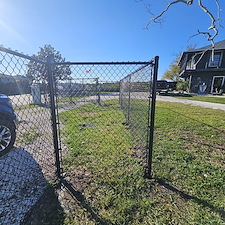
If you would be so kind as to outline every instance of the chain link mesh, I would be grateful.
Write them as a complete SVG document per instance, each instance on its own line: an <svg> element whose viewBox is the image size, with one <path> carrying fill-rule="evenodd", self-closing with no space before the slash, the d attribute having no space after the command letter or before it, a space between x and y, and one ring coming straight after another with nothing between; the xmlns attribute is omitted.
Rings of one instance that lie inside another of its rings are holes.
<svg viewBox="0 0 225 225"><path fill-rule="evenodd" d="M82 193L86 183L88 183L91 175L85 165L80 165L88 163L93 156L99 158L99 163L103 163L100 155L107 154L107 149L112 148L119 154L124 154L119 150L123 144L128 146L128 150L143 166L143 168L147 167L147 159L148 147L150 110L152 83L154 68L153 62L149 63L109 63L103 64L70 64L71 75L70 80L57 82L57 106L59 118L60 141L61 165L63 181L67 183L59 194L62 203L67 210L73 210L73 200L66 195L68 189L71 194L71 188L77 192ZM83 162L79 163L79 154L87 154L86 163ZM86 148L85 152L90 153L84 153L82 149ZM96 145L96 139L100 142Z"/></svg>
<svg viewBox="0 0 225 225"><path fill-rule="evenodd" d="M147 144L149 112L150 94L153 70L153 63L147 63L143 64L137 63L125 63L121 64L119 63L97 64L93 63L88 65L82 64L70 64L70 68L71 72L69 80L58 81L56 86L57 92L57 107L59 113L76 108L76 113L83 115L82 114L84 109L80 107L89 104L96 104L100 106L99 111L109 110L105 106L110 105L110 107L116 115L119 105L123 109L125 117L122 123L125 126L129 127L133 138L132 147L136 149L136 153L146 159L146 155L145 153ZM77 117L75 122L79 125L88 127L95 126L94 123L102 125L101 116L88 124L82 124L82 115L81 118ZM65 149L65 147L60 147L60 149ZM113 115L109 115L108 117L113 117ZM60 123L63 129L63 123ZM87 115L92 113L86 112ZM63 144L61 140L60 144Z"/></svg>
<svg viewBox="0 0 225 225"><path fill-rule="evenodd" d="M90 143L96 152L90 157L97 157L98 146L105 148L119 148L123 143L127 145L132 154L146 164L146 151L148 144L149 118L152 77L154 66L152 62L124 63L65 63L49 64L22 54L0 47L0 54L0 131L0 167L1 171L0 188L0 224L18 224L29 210L37 201L50 181L55 180L58 168L61 178L69 182L74 181L74 188L82 193L82 185L77 185L81 175L84 180L91 175L79 168L69 169L71 162L76 164L77 156L81 150L80 146L90 148ZM61 203L71 207L66 200L67 193L62 188L59 197ZM97 137L99 142L97 146L92 140ZM52 82L49 76L49 68L53 77ZM57 153L59 153L59 161L57 161ZM91 158L87 156L87 163ZM91 130L91 135L86 134Z"/></svg>
<svg viewBox="0 0 225 225"><path fill-rule="evenodd" d="M154 69L152 64L148 64L140 68L127 76L120 81L120 102L121 106L124 111L126 117L126 121L130 126L134 137L136 137L136 148L139 145L143 147L146 146L146 137L148 125L149 111L150 110L149 106L149 102L151 98L152 87L151 87L153 79L153 69ZM140 109L139 105L143 105ZM143 129L138 128L138 127L145 128ZM144 123L144 127L142 126ZM142 142L142 144L139 143Z"/></svg>
<svg viewBox="0 0 225 225"><path fill-rule="evenodd" d="M31 58L18 53L9 51L1 48L0 53L0 145L0 200L0 224L17 224L23 219L24 215L37 201L42 194L49 181L54 179L55 175L55 164L51 126L51 117L48 96L48 90L45 84L32 84L32 79L28 76L29 64L35 62L38 66L46 66L38 62ZM11 147L15 139L14 148Z"/></svg>

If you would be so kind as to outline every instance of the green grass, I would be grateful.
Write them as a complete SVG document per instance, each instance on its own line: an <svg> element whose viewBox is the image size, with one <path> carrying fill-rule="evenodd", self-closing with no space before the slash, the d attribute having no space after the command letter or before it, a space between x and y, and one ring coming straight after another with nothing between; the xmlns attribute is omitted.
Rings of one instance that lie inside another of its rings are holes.
<svg viewBox="0 0 225 225"><path fill-rule="evenodd" d="M101 220L109 224L183 224L225 224L225 170L224 166L225 134L225 115L220 111L189 106L183 104L159 102L156 108L155 137L153 163L154 181L143 178L143 166L140 162L140 158L134 156L134 147L136 142L138 130L146 127L146 120L141 117L143 108L147 109L147 102L133 102L131 118L136 128L136 134L126 124L126 120L123 112L115 101L111 101L99 106L91 104L61 113L60 118L66 126L63 135L67 137L66 142L72 149L64 160L64 168L69 175L73 171L81 171L85 174L89 174L86 178L88 180L83 193L89 205ZM78 204L77 210L65 219L64 224L99 224L90 213ZM138 108L139 110L139 121L138 118Z"/></svg>
<svg viewBox="0 0 225 225"><path fill-rule="evenodd" d="M29 109L41 107L39 105L31 104L27 104L29 105L16 106L15 109L16 110Z"/></svg>
<svg viewBox="0 0 225 225"><path fill-rule="evenodd" d="M133 147L139 147L145 148L146 146L147 135L148 125L148 114L149 108L148 110L148 105L145 100L138 100L132 99L130 105L129 113L127 110L128 107L125 107L124 112L124 113L126 116L126 123L128 124L129 130L133 140Z"/></svg>
<svg viewBox="0 0 225 225"><path fill-rule="evenodd" d="M91 96L95 96L98 95L94 92L89 93L83 92L79 93L78 91L77 96L65 97L63 97L58 99L58 102L66 102L77 101L75 100L86 98Z"/></svg>
<svg viewBox="0 0 225 225"><path fill-rule="evenodd" d="M186 193L190 194L195 199L202 203L203 206L210 205L211 209L224 209L225 203L224 182L225 178L224 171L225 129L225 121L223 111L186 106L182 104L162 103L158 105L156 114L155 157L154 161L155 167L155 176L168 182Z"/></svg>
<svg viewBox="0 0 225 225"><path fill-rule="evenodd" d="M176 98L179 98L193 100L197 101L201 101L215 103L225 104L225 97L214 97L202 95L197 95L199 96L185 97L187 96L182 97L180 96Z"/></svg>
<svg viewBox="0 0 225 225"><path fill-rule="evenodd" d="M60 98L59 97L58 102L67 102L74 101L85 97L76 97L72 96L74 97L68 97Z"/></svg>
<svg viewBox="0 0 225 225"><path fill-rule="evenodd" d="M36 139L42 135L40 132L39 133L35 127L31 127L29 131L29 132L20 133L18 136L18 141L17 141L18 143L29 144L33 143Z"/></svg>
<svg viewBox="0 0 225 225"><path fill-rule="evenodd" d="M17 106L13 109L16 111L23 110L29 109L28 110L32 109L36 110L35 109L39 108L40 110L41 111L46 110L47 107L50 107L44 104L39 105L33 104L29 104L27 105Z"/></svg>

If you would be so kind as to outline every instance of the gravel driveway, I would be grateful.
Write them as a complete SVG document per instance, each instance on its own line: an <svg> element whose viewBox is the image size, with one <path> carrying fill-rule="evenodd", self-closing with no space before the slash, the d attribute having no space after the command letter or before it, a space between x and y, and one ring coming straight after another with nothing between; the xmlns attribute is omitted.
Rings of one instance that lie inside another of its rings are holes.
<svg viewBox="0 0 225 225"><path fill-rule="evenodd" d="M53 180L55 175L55 162L50 115L50 110L42 107L34 107L36 108L17 109L16 112L20 120L20 124L17 130L17 136L15 144L15 148L5 155L0 158L0 225L19 225L26 214L42 195L45 188L48 184L48 180Z"/></svg>
<svg viewBox="0 0 225 225"><path fill-rule="evenodd" d="M19 225L22 220L29 209L36 203L43 193L43 189L47 186L47 182L45 179L40 166L34 159L30 153L21 148L15 148L7 154L0 158L0 210L0 225Z"/></svg>

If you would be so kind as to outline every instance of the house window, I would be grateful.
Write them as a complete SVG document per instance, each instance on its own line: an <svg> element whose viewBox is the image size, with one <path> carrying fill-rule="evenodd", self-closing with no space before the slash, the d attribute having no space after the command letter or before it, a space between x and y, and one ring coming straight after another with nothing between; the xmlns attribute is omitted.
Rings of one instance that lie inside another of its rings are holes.
<svg viewBox="0 0 225 225"><path fill-rule="evenodd" d="M214 56L212 53L210 56L209 67L219 67L221 63L222 56L222 52L214 52Z"/></svg>
<svg viewBox="0 0 225 225"><path fill-rule="evenodd" d="M196 69L196 65L195 62L196 64L195 59L193 56L187 63L186 69L191 70L195 70Z"/></svg>

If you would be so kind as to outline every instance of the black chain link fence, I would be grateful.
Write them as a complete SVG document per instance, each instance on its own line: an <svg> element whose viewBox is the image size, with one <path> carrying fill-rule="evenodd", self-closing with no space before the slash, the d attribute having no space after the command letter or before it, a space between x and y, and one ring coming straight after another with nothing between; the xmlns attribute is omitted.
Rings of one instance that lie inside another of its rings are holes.
<svg viewBox="0 0 225 225"><path fill-rule="evenodd" d="M83 145L92 141L92 137L97 135L94 130L92 136L84 137L85 130L97 127L105 133L105 138L99 140L99 145L110 145L109 137L121 132L125 127L132 133L129 139L131 148L135 150L135 155L143 160L144 165L148 167L148 175L151 175L151 141L153 137L155 96L154 91L154 80L156 80L158 58L150 62L118 63L55 63L49 58L44 62L1 47L0 52L0 136L0 167L1 171L0 188L0 224L19 224L29 210L39 199L48 183L58 178L70 181L71 177L79 176L79 171L68 170L70 158L79 152L79 144ZM67 124L70 119L74 130L78 131L72 136L73 144L69 139L72 133L68 133ZM117 141L120 142L128 138L122 134Z"/></svg>
<svg viewBox="0 0 225 225"><path fill-rule="evenodd" d="M157 78L156 69L158 62L156 57L155 60L146 65L139 68L135 71L123 78L120 82L120 105L124 112L126 118L126 122L130 129L132 136L134 140L134 147L136 150L137 154L141 156L145 165L147 169L147 176L151 176L151 161L153 134L154 126L155 98L156 86L155 88Z"/></svg>
<svg viewBox="0 0 225 225"><path fill-rule="evenodd" d="M82 116L84 109L82 106L89 104L96 104L100 106L99 111L109 110L105 106L110 105L110 109L114 110L114 115L110 115L107 117L116 117L117 111L117 107L119 106L123 109L125 117L123 124L129 128L133 138L132 144L132 148L136 150L136 154L142 158L144 166L149 168L149 154L151 138L149 133L153 132L153 123L151 126L152 115L154 108L151 106L155 104L155 97L152 96L153 90L153 85L155 69L155 60L150 62L128 63L73 63L64 63L70 70L71 74L68 80L58 81L56 85L56 93L57 99L56 104L57 112L67 111L76 108L76 113L82 115L75 119L74 123L78 124L78 126L89 127L95 126L95 124L105 126L100 117L84 125ZM65 144L62 148L63 142L59 136L59 147L61 155L61 161L63 161L63 156L66 148ZM63 122L57 121L62 127L59 127L59 131L63 130ZM75 142L79 142L80 137L78 136L73 138ZM69 112L66 114L71 119ZM90 115L89 110L85 114Z"/></svg>
<svg viewBox="0 0 225 225"><path fill-rule="evenodd" d="M54 179L56 170L51 124L51 114L48 96L49 92L47 88L43 85L32 83L32 79L28 76L29 64L34 62L40 66L45 67L44 63L27 56L2 48L0 50L0 130L0 187L0 224L18 224L23 218L25 213L35 204L42 194L49 181Z"/></svg>

